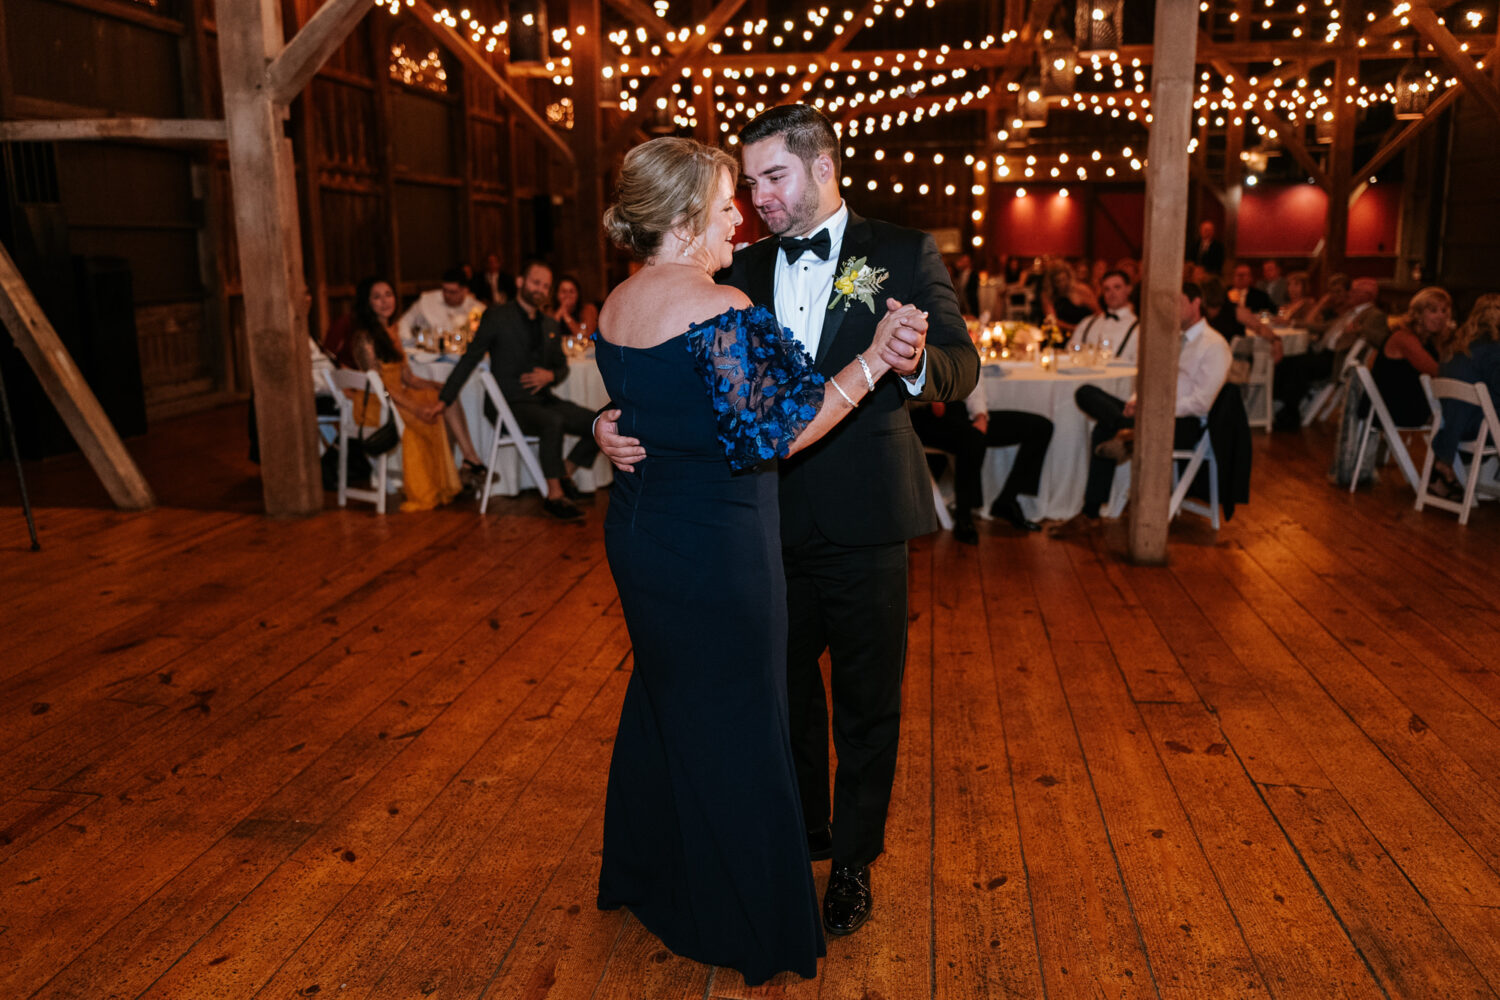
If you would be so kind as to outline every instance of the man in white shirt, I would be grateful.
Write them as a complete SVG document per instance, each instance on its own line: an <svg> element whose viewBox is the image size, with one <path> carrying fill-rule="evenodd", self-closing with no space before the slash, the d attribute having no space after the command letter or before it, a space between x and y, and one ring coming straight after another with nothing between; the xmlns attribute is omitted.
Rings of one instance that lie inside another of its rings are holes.
<svg viewBox="0 0 1500 1000"><path fill-rule="evenodd" d="M1069 342L1070 350L1085 346L1102 347L1107 345L1116 357L1123 361L1135 362L1137 351L1139 322L1130 303L1131 286L1128 277L1121 270L1109 270L1102 276L1100 289L1104 310L1083 320L1075 329Z"/></svg>
<svg viewBox="0 0 1500 1000"><path fill-rule="evenodd" d="M423 293L418 299L399 319L398 328L402 344L408 348L420 344L425 350L439 351L443 335L457 333L468 335L471 331L471 319L475 313L483 310L483 304L471 294L466 286L462 269L452 268L443 274L441 287Z"/></svg>
<svg viewBox="0 0 1500 1000"><path fill-rule="evenodd" d="M1182 290L1181 309L1182 344L1179 355L1175 416L1174 448L1193 448L1202 436L1210 409L1226 381L1233 357L1228 342L1202 318L1202 292L1196 284L1185 283ZM1108 501L1116 464L1130 455L1129 441L1133 432L1136 403L1135 395L1125 402L1090 384L1079 388L1074 396L1079 407L1096 422L1091 440L1094 450L1087 481L1083 512L1054 533L1096 524L1103 504Z"/></svg>

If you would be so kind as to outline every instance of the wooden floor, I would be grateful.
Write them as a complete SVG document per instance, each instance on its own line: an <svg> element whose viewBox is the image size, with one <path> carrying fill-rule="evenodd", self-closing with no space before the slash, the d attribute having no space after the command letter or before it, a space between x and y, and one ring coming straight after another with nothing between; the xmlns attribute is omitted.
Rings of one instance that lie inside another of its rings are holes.
<svg viewBox="0 0 1500 1000"><path fill-rule="evenodd" d="M44 551L28 553L12 477L0 485L0 998L721 998L769 997L880 1000L1065 997L1495 997L1500 986L1500 510L1483 506L1464 529L1447 513L1418 514L1392 469L1374 491L1350 497L1324 481L1325 435L1259 437L1253 500L1216 536L1193 517L1174 527L1170 569L1135 568L1121 562L1122 528L1067 543L985 526L978 550L935 536L912 545L910 643L901 752L886 853L873 872L877 909L865 930L832 943L820 977L747 990L737 975L672 957L630 917L594 909L606 766L631 654L601 545L602 496L584 526L541 520L534 497L502 502L484 519L471 507L381 518L362 508L288 523L258 517L253 468L240 459L243 412L231 409L162 425L133 446L164 506L144 515L114 513L76 458L31 468Z"/></svg>

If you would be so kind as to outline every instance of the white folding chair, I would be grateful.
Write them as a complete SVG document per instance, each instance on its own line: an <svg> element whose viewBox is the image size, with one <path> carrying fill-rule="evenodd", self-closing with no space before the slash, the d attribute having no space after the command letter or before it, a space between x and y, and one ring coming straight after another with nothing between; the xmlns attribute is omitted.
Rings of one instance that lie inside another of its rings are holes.
<svg viewBox="0 0 1500 1000"><path fill-rule="evenodd" d="M1273 344L1270 339L1258 336L1235 337L1232 348L1236 360L1241 360L1248 352L1250 364L1249 372L1238 378L1231 375L1230 380L1240 386L1247 413L1247 421L1252 428L1259 427L1269 432L1272 427L1274 416L1274 400L1273 389L1274 369Z"/></svg>
<svg viewBox="0 0 1500 1000"><path fill-rule="evenodd" d="M1174 479L1174 484L1168 518L1175 518L1181 509L1207 518L1216 532L1220 527L1219 481L1216 457L1213 450L1209 430L1205 424L1201 437L1193 449L1181 449L1172 451ZM1200 501L1186 498L1188 492L1205 462L1208 468L1209 500L1206 505ZM1179 467L1178 462L1185 462L1185 466Z"/></svg>
<svg viewBox="0 0 1500 1000"><path fill-rule="evenodd" d="M488 500L494 489L498 476L496 465L501 446L513 447L537 488L546 496L546 479L532 446L539 442L538 437L525 435L521 429L490 371L482 369L476 373L487 397L497 412L494 436L486 466L485 478L480 495L480 514L486 513Z"/></svg>
<svg viewBox="0 0 1500 1000"><path fill-rule="evenodd" d="M1423 375L1423 383L1430 388L1430 398L1434 416L1428 437L1428 450L1415 506L1419 512L1429 505L1457 513L1460 525L1466 525L1478 491L1482 490L1489 497L1500 497L1500 483L1493 478L1481 483L1486 462L1491 459L1500 460L1500 422L1486 385L1444 378L1430 379ZM1459 454L1468 456L1465 462L1455 461L1453 469L1465 486L1464 499L1458 502L1427 493L1436 459L1431 446L1442 424L1442 414L1438 400L1447 398L1480 407L1483 419L1476 438L1458 445Z"/></svg>
<svg viewBox="0 0 1500 1000"><path fill-rule="evenodd" d="M1402 435L1426 431L1430 425L1398 426L1391 415L1375 382L1371 370L1361 365L1354 368L1354 372L1369 403L1369 412L1363 420L1356 463L1350 478L1349 492L1354 493L1357 488L1367 446L1375 424L1379 423L1391 455L1395 457L1403 475L1414 490L1420 492L1421 482Z"/></svg>
<svg viewBox="0 0 1500 1000"><path fill-rule="evenodd" d="M1349 350L1338 373L1326 383L1316 390L1308 403L1304 404L1301 415L1303 428L1309 426L1316 420L1327 420L1336 407L1341 390L1354 368L1364 364L1370 347L1364 339L1360 338L1356 340Z"/></svg>
<svg viewBox="0 0 1500 1000"><path fill-rule="evenodd" d="M387 420L394 419L399 434L404 433L404 423L398 411L391 402L378 373L338 369L325 374L340 409L338 441L339 449L338 502L340 507L345 507L349 498L374 503L379 513L385 514L388 493L399 486L399 477L393 475L388 468L390 452L371 458L372 489L348 486L348 459L350 447L357 447L361 429L367 435L385 424ZM362 406L366 391L379 402L378 422L374 427L364 427L356 422L355 400ZM353 391L354 399L345 393L345 389Z"/></svg>
<svg viewBox="0 0 1500 1000"><path fill-rule="evenodd" d="M946 531L952 531L954 522L942 493L937 478L932 476L930 464L928 469L935 509L941 528ZM956 457L940 449L924 447L924 455L941 455L947 457L950 464L956 468Z"/></svg>

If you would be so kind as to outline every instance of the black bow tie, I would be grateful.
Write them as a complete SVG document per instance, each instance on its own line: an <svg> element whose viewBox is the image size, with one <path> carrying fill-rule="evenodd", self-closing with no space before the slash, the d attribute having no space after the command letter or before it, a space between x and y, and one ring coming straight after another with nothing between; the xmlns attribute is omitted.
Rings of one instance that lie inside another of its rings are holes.
<svg viewBox="0 0 1500 1000"><path fill-rule="evenodd" d="M1103 316L1108 319L1116 321L1120 318L1118 314L1108 311L1104 311Z"/></svg>
<svg viewBox="0 0 1500 1000"><path fill-rule="evenodd" d="M779 243L780 248L785 252L788 262L793 263L806 251L810 250L822 260L828 260L831 250L831 237L827 229L823 229L810 238L803 238L781 237Z"/></svg>

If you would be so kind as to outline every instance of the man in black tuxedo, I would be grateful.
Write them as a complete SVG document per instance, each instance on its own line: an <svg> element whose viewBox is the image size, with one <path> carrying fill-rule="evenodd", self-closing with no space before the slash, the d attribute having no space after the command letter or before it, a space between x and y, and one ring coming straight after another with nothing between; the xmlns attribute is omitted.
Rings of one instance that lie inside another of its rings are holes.
<svg viewBox="0 0 1500 1000"><path fill-rule="evenodd" d="M850 934L865 922L873 904L868 867L883 851L884 828L895 771L907 627L907 541L939 528L923 451L907 412L906 401L962 401L976 385L979 366L946 268L930 235L857 216L839 195L840 150L829 119L808 105L773 107L739 132L746 181L756 210L774 236L743 249L720 280L744 291L754 303L770 307L814 359L818 371L831 376L870 348L876 324L891 302L914 304L928 314L925 332L903 327L885 357L892 369L851 416L816 444L780 465L781 528L789 610L788 687L792 744L812 856L834 861L823 908L824 924L831 934ZM887 273L871 307L848 297L835 303L835 283L858 260ZM616 437L611 413L597 424L596 439L617 465L644 458L637 441ZM832 661L832 729L838 764L831 797L828 780L829 707L818 660L826 648Z"/></svg>

